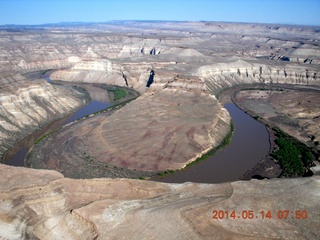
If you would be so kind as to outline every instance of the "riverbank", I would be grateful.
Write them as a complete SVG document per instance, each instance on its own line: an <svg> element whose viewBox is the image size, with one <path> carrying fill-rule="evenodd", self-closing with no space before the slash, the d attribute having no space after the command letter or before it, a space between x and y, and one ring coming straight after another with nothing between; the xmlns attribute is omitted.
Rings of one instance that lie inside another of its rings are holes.
<svg viewBox="0 0 320 240"><path fill-rule="evenodd" d="M74 152L80 160L79 166L84 170L76 171L77 166L73 166L68 169L69 174L68 177L81 178L104 177L119 177L140 178L142 179L151 177L157 174L160 175L164 175L175 172L172 170L168 170L159 172L155 171L143 171L136 169L130 169L124 166L117 166L110 163L105 163L96 161L95 156L84 149L79 152ZM263 178L274 178L279 176L282 171L279 164L270 157L275 145L275 135L271 128L267 128L268 132L268 140L270 145L269 150L263 157L256 157L256 155L247 155L244 160L245 162L258 160L260 161L247 166L249 167L236 179L243 179L248 180L254 178L262 179ZM129 99L125 98L123 92L125 88L121 88L119 92L116 86L110 86L98 84L93 84L93 86L107 90L111 88L112 93L111 98L115 100L115 105L109 108L84 116L84 119L90 118L102 113L101 120L98 121L99 122L111 115L118 110L124 105L138 96L137 92L127 89L126 95ZM232 135L233 130L231 126L231 130L229 133L219 146L212 150L204 154L195 161L190 164L180 172L185 172L192 171L192 165L198 165L196 163L210 158L218 152L218 150L222 151L229 143ZM222 102L227 102L231 100L237 104L237 107L241 108L241 102L237 101L235 96L237 92L233 89L228 89L219 95L219 100ZM38 159L45 159L45 156L38 156L30 154L28 157L28 166L36 168L46 168ZM68 140L74 133L68 136L64 138L66 145L85 144L78 139ZM237 168L237 162L234 162L228 170L223 170L227 176L228 175L236 174L231 171L231 168ZM247 88L255 88L251 85L249 86L237 86L237 91ZM36 148L40 146L46 139L44 138L35 145ZM98 125L96 120L95 121L91 121L86 125ZM74 155L65 158L69 161L73 162ZM258 120L262 120L256 115L252 113L249 114ZM73 124L68 125L60 128L64 131ZM198 180L192 178L182 181L198 181ZM224 181L230 181L235 179L230 179L220 178ZM58 151L54 148L48 147L50 151ZM242 106L242 111L249 113L246 109ZM224 163L225 159L222 158L219 162ZM249 133L247 132L242 133L242 137ZM261 88L261 85L256 85L257 89ZM254 148L250 144L247 148ZM176 171L173 175L175 175L180 171ZM74 122L81 122L79 119ZM49 159L45 161L49 162L52 160ZM65 170L61 170L63 174ZM70 86L75 84L73 82ZM54 137L55 133L51 135ZM205 182L209 180L200 181ZM256 141L260 141L258 138ZM237 154L235 151L235 157ZM59 140L58 142L63 142ZM54 163L52 162L49 165Z"/></svg>
<svg viewBox="0 0 320 240"><path fill-rule="evenodd" d="M48 168L52 167L52 164L47 165L43 164L48 160L43 160L37 155L41 148L49 139L54 137L61 132L67 131L77 125L81 125L86 120L85 125L95 125L96 118L105 118L113 114L128 103L140 96L138 92L130 88L114 86L102 84L90 84L89 86L103 89L104 91L108 92L110 101L113 105L101 110L93 112L91 108L91 113L83 116L58 128L49 134L36 141L32 148L28 152L26 160L26 166L33 168ZM67 158L67 162L70 164L67 169L59 171L69 177L76 178L93 178L100 177L117 178L121 177L130 178L139 178L142 176L151 176L155 174L137 170L132 170L117 166L96 161L93 159L95 158L85 151L81 154L76 152L72 155L73 157ZM76 138L69 135L65 144L67 145L73 141ZM87 88L86 84L78 84L82 87ZM78 157L75 161L74 157ZM74 83L70 84L74 86ZM77 165L73 164L77 162Z"/></svg>
<svg viewBox="0 0 320 240"><path fill-rule="evenodd" d="M170 183L196 182L207 183L215 183L228 182L238 180L250 169L256 165L261 158L268 154L269 148L269 137L267 132L265 126L258 122L248 115L246 114L233 103L227 103L223 105L228 111L235 126L235 129L232 135L231 143L216 151L214 155L209 157L205 160L184 169L157 179L151 179L153 180Z"/></svg>
<svg viewBox="0 0 320 240"><path fill-rule="evenodd" d="M258 121L265 125L269 136L269 149L268 153L262 158L258 161L258 163L251 168L238 179L242 180L261 179L267 178L268 179L277 178L283 172L280 166L270 155L274 149L275 145L275 135L272 129L268 127L265 122ZM249 115L253 118L257 120L262 120L256 118L256 115L249 111L244 106L239 103L235 97L235 93L249 88L254 89L265 88L270 87L266 84L251 84L249 85L239 85L229 88L225 89L218 94L218 98L220 102L224 103L228 102L232 102L241 110Z"/></svg>
<svg viewBox="0 0 320 240"><path fill-rule="evenodd" d="M21 134L26 136L19 139L9 148L0 156L1 163L9 165L18 166L24 166L24 160L22 159L25 155L27 151L31 148L34 143L34 141L42 136L47 134L55 129L60 127L67 119L82 108L91 101L90 96L86 90L80 87L75 87L67 86L66 88L73 92L74 94L82 103L79 107L73 108L73 110L67 113L63 114L56 113L53 115L52 113L47 120L40 124L34 129L29 131L26 128ZM63 88L60 84L55 86L59 88ZM39 74L34 73L37 77ZM20 155L22 151L24 154ZM34 79L30 79L31 82Z"/></svg>
<svg viewBox="0 0 320 240"><path fill-rule="evenodd" d="M270 147L268 155L267 155L263 158L251 169L246 172L240 179L241 180L262 179L266 178L267 179L278 178L281 174L283 172L280 165L270 156L274 150L275 146L276 146L275 141L276 137L274 131L267 126L266 126L269 136L269 141Z"/></svg>
<svg viewBox="0 0 320 240"><path fill-rule="evenodd" d="M216 154L217 152L225 147L231 143L233 134L235 129L233 121L231 121L230 125L230 129L226 136L225 137L218 146L215 147L205 153L200 157L196 159L196 160L189 163L184 167L180 169L176 170L167 170L163 172L158 172L156 177L150 178L146 178L149 180L157 181L161 181L162 177L165 177L171 174L175 174L180 171L184 171L185 170L192 167L192 166L208 159Z"/></svg>
<svg viewBox="0 0 320 240"><path fill-rule="evenodd" d="M38 154L34 155L35 160L40 158L45 166L38 166L42 168L58 170L68 177L90 175L85 164L92 164L85 159L89 159L93 162L98 162L119 168L156 173L171 169L179 169L211 147L220 143L230 128L230 118L226 110L222 108L215 98L201 93L196 94L183 91L172 94L172 90L166 90L148 94L144 94L112 114L103 113L93 117L69 126L41 142L42 146ZM101 177L93 171L91 177ZM212 138L216 141L212 144ZM198 107L189 107L194 105Z"/></svg>
<svg viewBox="0 0 320 240"><path fill-rule="evenodd" d="M284 171L277 160L273 156L275 152L279 147L276 143L280 131L287 136L288 140L286 140L306 150L311 149L314 161L319 157L319 151L314 143L308 139L306 132L301 126L304 120L299 121L299 118L295 118L294 111L287 111L289 108L294 109L293 105L301 106L303 101L308 102L309 104L309 108L298 111L302 115L304 111L311 115L313 110L315 115L320 112L310 105L313 94L317 97L319 93L316 87L307 88L309 86L289 86L281 84L282 85L260 85L241 87L234 90L231 96L232 101L241 109L262 123L267 127L270 137L270 149L269 154L265 157L253 168L248 171L241 179L246 180L254 178L261 179L266 178L285 177L286 175L291 177L296 176L308 176L312 175L310 168L314 165L307 163L299 164L304 166L304 170L299 170L300 174L290 174L288 169ZM286 94L294 95L296 91L301 95L306 96L306 98L297 98L298 100L292 103L290 99L285 99ZM290 105L286 104L284 106L281 100L290 101ZM283 113L282 109L278 107L283 105L284 109L285 108ZM304 157L302 157L301 162L305 161ZM291 163L292 167L295 163ZM274 107L276 103L277 108Z"/></svg>
<svg viewBox="0 0 320 240"><path fill-rule="evenodd" d="M62 128L66 124L77 121L84 117L88 117L93 114L98 114L104 111L121 108L120 107L139 96L137 92L132 89L124 90L126 88L115 86L100 84L96 84L70 83L61 81L49 82L58 87L73 89L76 92L83 95L82 99L83 105L68 115L59 119L52 121L46 125L38 127L37 131L31 133L17 142L12 148L8 149L6 153L2 158L2 163L15 166L25 166L25 157L35 143L46 136ZM114 94L118 92L118 88L122 90L122 96L120 98L114 99ZM110 89L111 93L108 93L108 89ZM94 105L93 107L87 106L90 105Z"/></svg>

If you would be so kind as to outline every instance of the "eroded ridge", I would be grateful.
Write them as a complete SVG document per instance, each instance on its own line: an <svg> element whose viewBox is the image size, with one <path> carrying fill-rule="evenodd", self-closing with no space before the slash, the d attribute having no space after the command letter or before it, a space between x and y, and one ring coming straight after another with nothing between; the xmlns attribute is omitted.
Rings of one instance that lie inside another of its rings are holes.
<svg viewBox="0 0 320 240"><path fill-rule="evenodd" d="M21 76L20 77L16 76L16 81L9 80L9 83L2 83L0 90L0 99L1 103L0 112L0 159L5 150L13 146L16 141L49 122L60 118L80 107L86 102L86 98L85 94L72 89L63 88L51 85L45 81L35 80L31 82L27 79ZM2 80L8 80L8 78L3 78Z"/></svg>
<svg viewBox="0 0 320 240"><path fill-rule="evenodd" d="M18 168L0 165L2 179L0 190L1 199L0 236L9 239L37 238L42 239L95 239L132 238L157 239L161 238L194 239L223 239L227 238L246 239L316 239L320 238L318 228L319 222L318 217L319 177L295 179L277 179L266 181L253 181L218 184L196 184L192 183L178 184L168 184L137 180L121 179L106 179L76 180L64 178L61 174L53 171ZM224 217L213 219L214 211L235 212L237 217ZM291 211L288 218L282 218L277 212L287 210ZM308 216L303 215L303 219L297 219L296 210L307 212ZM246 218L245 214L249 211L253 213L254 217ZM269 210L273 216L269 217L261 214L263 210L266 214Z"/></svg>

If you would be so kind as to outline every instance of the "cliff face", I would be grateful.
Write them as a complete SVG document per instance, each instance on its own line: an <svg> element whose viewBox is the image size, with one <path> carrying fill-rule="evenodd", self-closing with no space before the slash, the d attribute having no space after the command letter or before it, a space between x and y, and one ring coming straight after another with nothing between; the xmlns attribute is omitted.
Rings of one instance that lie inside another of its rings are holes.
<svg viewBox="0 0 320 240"><path fill-rule="evenodd" d="M279 64L276 66L245 62L240 60L230 63L222 63L200 67L197 74L206 82L208 89L211 93L215 94L225 88L241 84L260 83L272 84L273 83L292 84L311 85L319 85L320 81L319 72L319 66L313 66L289 65Z"/></svg>
<svg viewBox="0 0 320 240"><path fill-rule="evenodd" d="M3 82L10 81L6 78L2 79L2 84L0 91L0 99L1 103L0 114L0 156L4 153L6 149L12 146L16 141L35 130L40 126L44 125L69 113L73 110L83 105L85 103L80 99L85 97L83 94L70 89L64 89L60 87L56 87L43 80L36 80L32 81L16 76L16 82L4 83Z"/></svg>
<svg viewBox="0 0 320 240"><path fill-rule="evenodd" d="M320 207L318 203L320 179L318 177L299 179L277 179L265 181L236 182L212 185L188 183L182 184L168 184L137 180L121 179L107 179L75 180L64 178L59 172L18 168L0 165L1 180L0 189L1 202L0 207L0 236L5 239L154 239L287 239L319 239L319 227L318 214ZM213 219L215 211L220 211L220 219ZM289 210L288 218L282 217L283 210ZM254 218L246 218L248 211L254 214ZM233 211L237 214L235 218L229 217ZM266 217L267 211L271 212L271 218Z"/></svg>

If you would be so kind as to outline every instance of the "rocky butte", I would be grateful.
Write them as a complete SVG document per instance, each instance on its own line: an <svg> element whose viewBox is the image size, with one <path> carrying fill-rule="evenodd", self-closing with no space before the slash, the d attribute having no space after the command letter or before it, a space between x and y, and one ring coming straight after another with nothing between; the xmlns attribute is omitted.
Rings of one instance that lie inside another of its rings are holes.
<svg viewBox="0 0 320 240"><path fill-rule="evenodd" d="M39 128L74 111L86 103L86 96L75 88L55 84L56 80L60 82L119 85L137 91L141 96L110 114L104 113L69 125L46 139L31 153L35 160L30 165L53 170L44 170L0 165L0 239L250 239L320 239L320 179L317 174L308 178L302 178L240 181L217 184L186 183L182 184L169 184L125 178L127 174L120 174L113 178L96 178L86 170L94 163L113 166L130 172L139 171L148 173L182 168L222 142L230 130L231 117L219 100L219 94L227 88L257 84L268 86L305 86L319 92L320 76L320 27L306 27L281 25L220 23L214 22L145 22L123 21L104 24L93 24L89 26L54 26L0 28L0 123L0 154L4 155L19 140ZM320 131L310 123L319 124L319 109L317 105L320 96L317 92L309 101L315 101L311 107L302 104L305 115L299 116L292 107L287 109L286 116L292 118L302 117L301 126L306 124L306 134L313 137L302 136L299 140L316 149L320 138ZM282 104L294 103L297 99L291 97L289 103L279 96ZM49 75L52 84L42 78ZM89 156L92 162L82 162ZM240 95L244 99L253 97ZM287 129L279 124L280 129Z"/></svg>

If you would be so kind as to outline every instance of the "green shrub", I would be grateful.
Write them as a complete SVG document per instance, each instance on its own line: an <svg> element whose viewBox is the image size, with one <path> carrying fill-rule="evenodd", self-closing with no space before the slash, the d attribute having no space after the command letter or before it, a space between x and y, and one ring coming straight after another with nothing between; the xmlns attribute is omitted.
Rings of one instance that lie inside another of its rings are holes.
<svg viewBox="0 0 320 240"><path fill-rule="evenodd" d="M35 141L34 145L38 144L39 143L44 139L50 136L53 132L51 132L49 133L44 135Z"/></svg>
<svg viewBox="0 0 320 240"><path fill-rule="evenodd" d="M271 156L278 160L280 165L283 170L285 175L290 176L300 176L304 174L304 169L310 167L313 161L313 157L310 148L289 136L280 130L276 128L272 129L276 132L277 139L275 141L279 149L274 150Z"/></svg>
<svg viewBox="0 0 320 240"><path fill-rule="evenodd" d="M109 89L109 91L113 93L113 100L116 101L126 96L127 94L126 90L122 88L118 88L114 89Z"/></svg>
<svg viewBox="0 0 320 240"><path fill-rule="evenodd" d="M286 141L284 138L280 138L276 140L276 142L279 147L272 155L274 158L278 160L280 164L286 175L292 176L295 175L301 175L305 172L304 171L303 165L300 159L300 152L290 141Z"/></svg>

